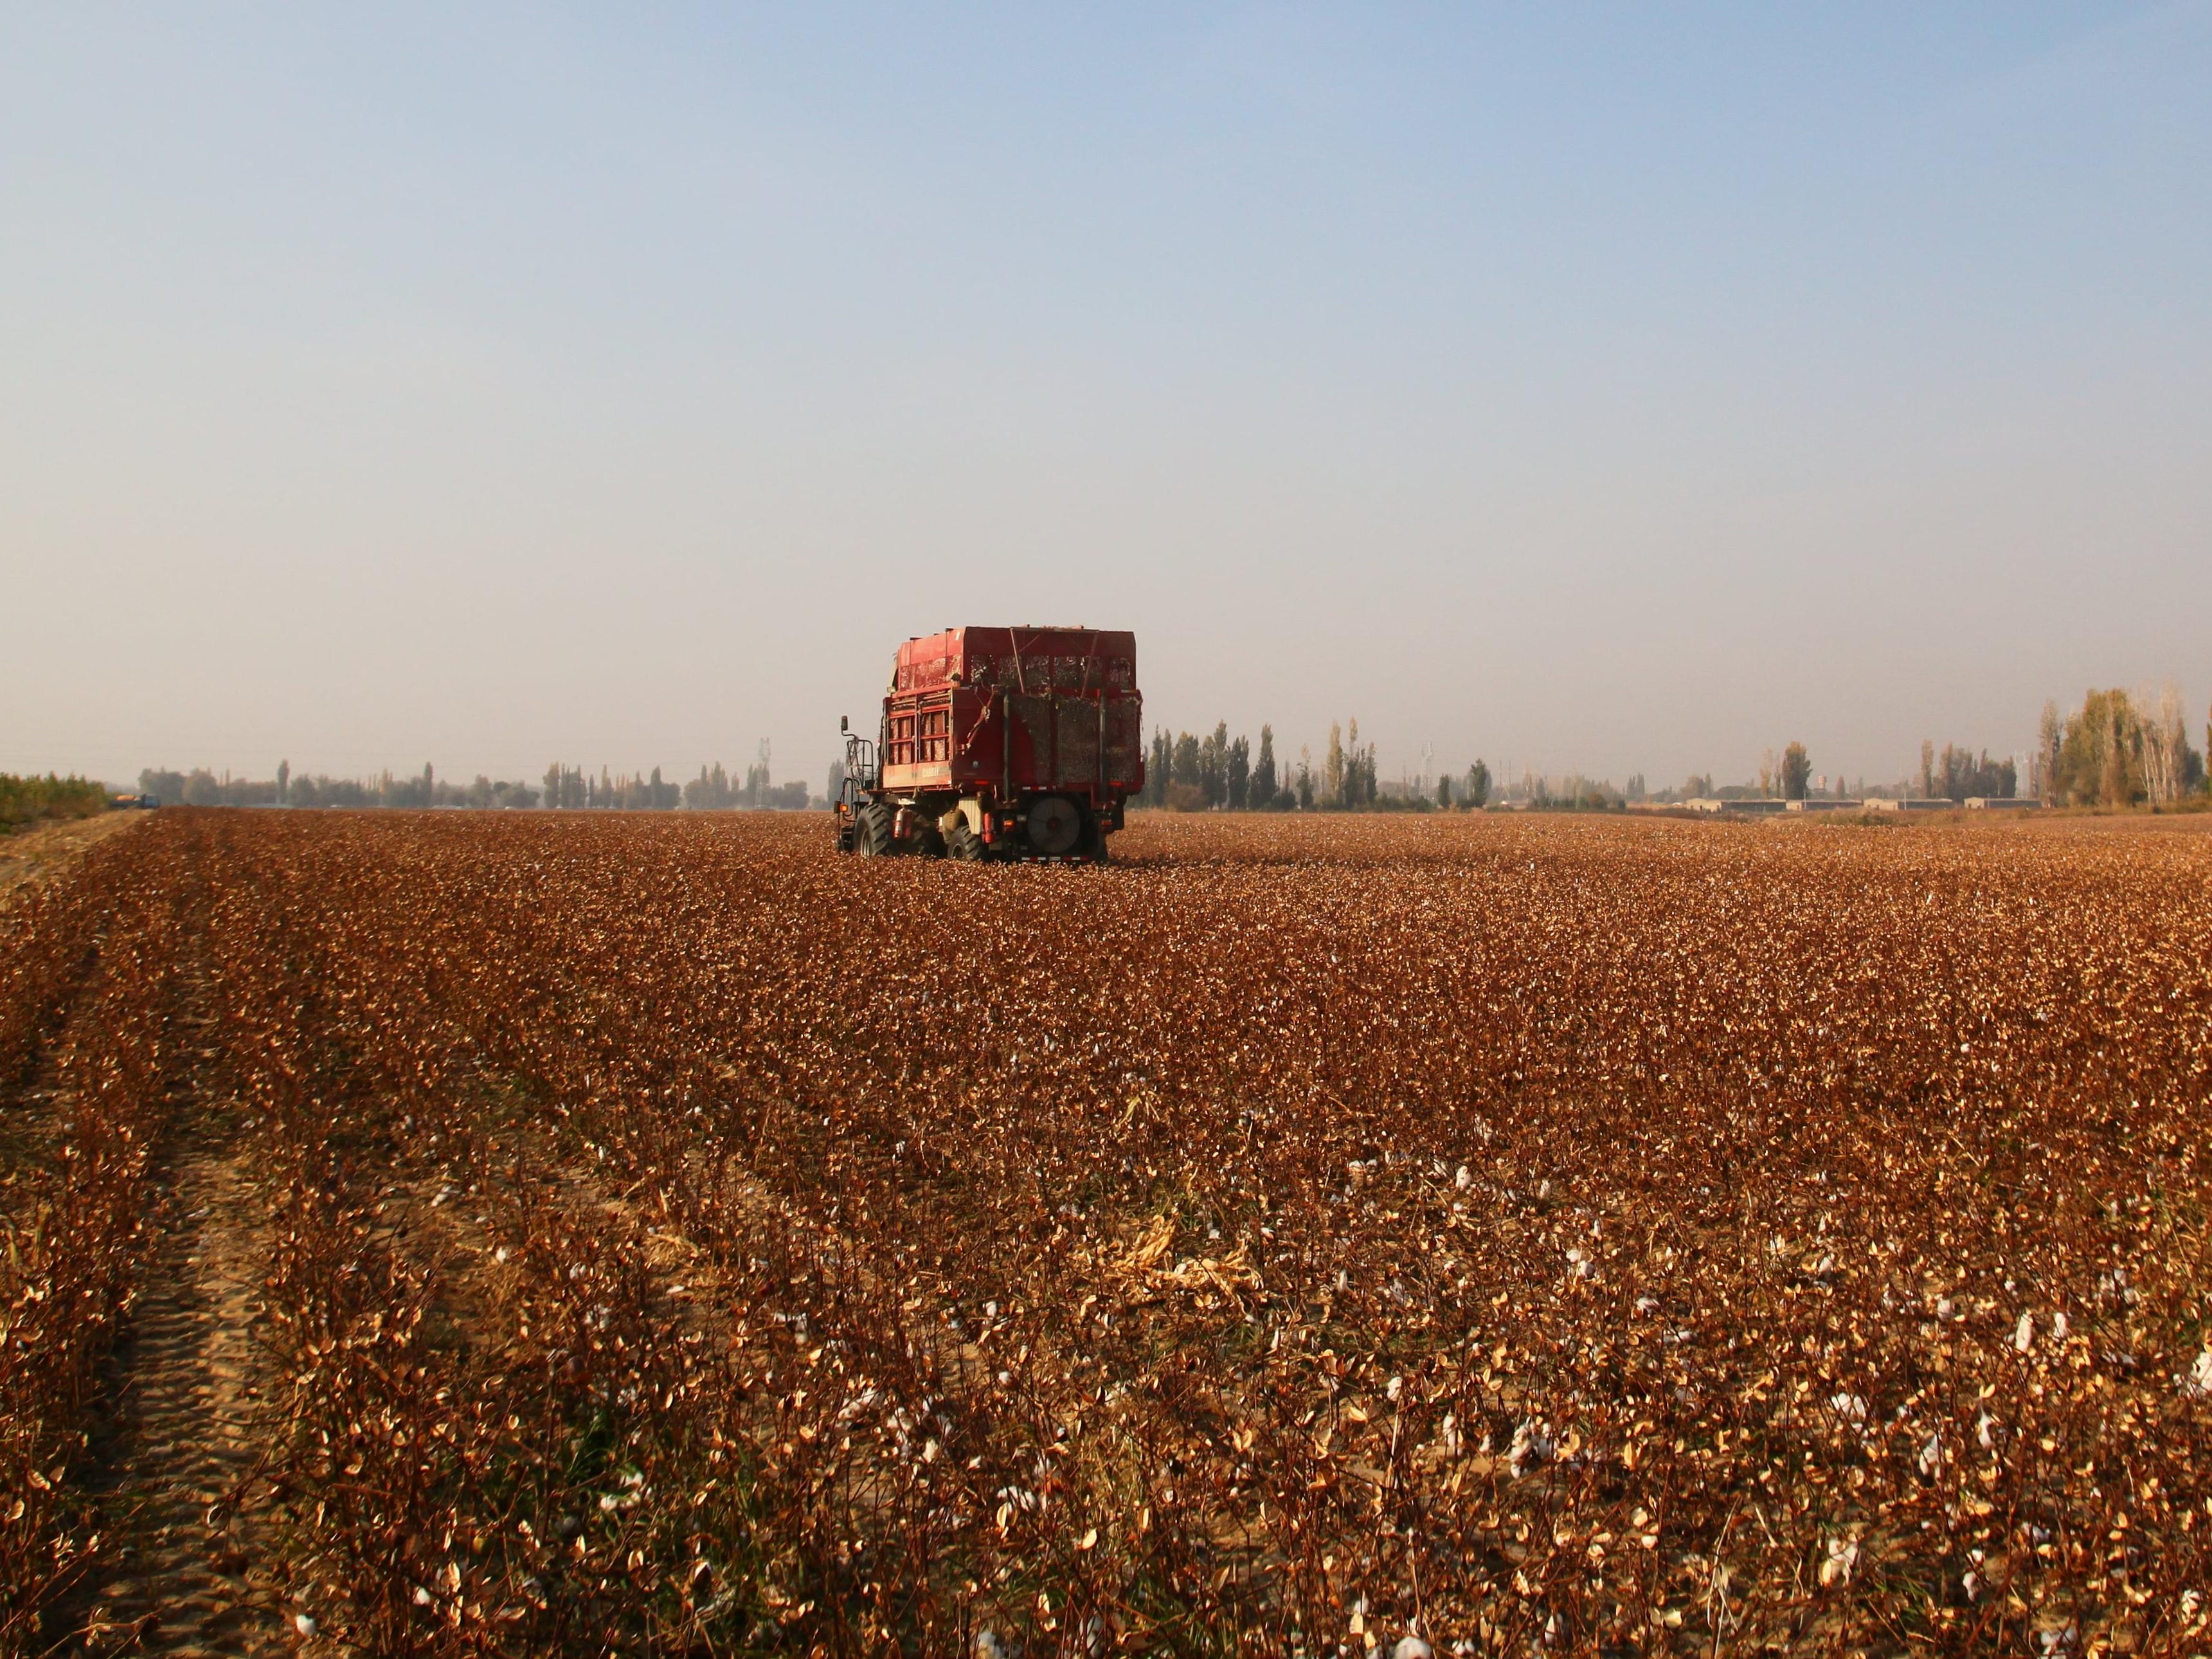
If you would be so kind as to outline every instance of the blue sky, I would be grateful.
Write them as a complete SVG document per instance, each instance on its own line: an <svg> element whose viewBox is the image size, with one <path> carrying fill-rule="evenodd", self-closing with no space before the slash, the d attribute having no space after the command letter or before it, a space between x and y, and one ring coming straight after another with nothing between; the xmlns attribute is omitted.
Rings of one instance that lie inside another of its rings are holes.
<svg viewBox="0 0 2212 1659"><path fill-rule="evenodd" d="M2023 747L2044 698L2175 677L2202 715L2212 659L2212 5L2169 6L510 9L14 8L0 21L0 610L21 618L0 665L0 767L415 768L535 776L549 759L688 771L773 739L780 770L819 777L841 714L869 708L897 639L959 621L1065 620L1136 627L1152 712L1175 725L1273 723L1291 752L1356 713L1392 775L1430 745L1446 765L1740 778L1792 737L1826 770L1898 777L1923 738Z"/></svg>

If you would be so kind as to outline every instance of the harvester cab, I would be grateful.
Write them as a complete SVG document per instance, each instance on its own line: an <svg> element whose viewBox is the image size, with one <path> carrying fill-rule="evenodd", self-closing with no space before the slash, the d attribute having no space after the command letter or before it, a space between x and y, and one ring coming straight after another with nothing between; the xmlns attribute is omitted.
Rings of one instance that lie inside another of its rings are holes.
<svg viewBox="0 0 2212 1659"><path fill-rule="evenodd" d="M908 640L897 652L876 741L859 737L842 718L848 756L836 812L837 848L866 857L921 855L975 861L1101 863L1107 858L1107 837L1122 826L1126 801L1145 784L1140 694L1136 686L1133 634L1076 627L960 627Z"/></svg>
<svg viewBox="0 0 2212 1659"><path fill-rule="evenodd" d="M878 745L849 730L849 717L841 716L840 729L844 739L845 754L839 796L834 806L838 851L854 852L860 810L880 785L878 772Z"/></svg>

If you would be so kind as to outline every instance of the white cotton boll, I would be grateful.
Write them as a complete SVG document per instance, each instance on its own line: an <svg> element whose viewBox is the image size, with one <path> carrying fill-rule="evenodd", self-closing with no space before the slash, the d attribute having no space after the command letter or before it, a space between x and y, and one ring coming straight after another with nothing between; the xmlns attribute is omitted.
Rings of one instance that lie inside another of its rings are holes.
<svg viewBox="0 0 2212 1659"><path fill-rule="evenodd" d="M1464 1191L1471 1187L1473 1181L1471 1171L1467 1165L1462 1164L1458 1167L1454 1178L1454 1185L1458 1190Z"/></svg>
<svg viewBox="0 0 2212 1659"><path fill-rule="evenodd" d="M1508 1454L1508 1461L1512 1474L1517 1479L1527 1468L1541 1464L1551 1455L1552 1441L1530 1420L1525 1420L1516 1427Z"/></svg>
<svg viewBox="0 0 2212 1659"><path fill-rule="evenodd" d="M1819 1583L1824 1586L1848 1583L1852 1577L1859 1556L1859 1546L1856 1541L1846 1538L1831 1537L1825 1541L1826 1556L1818 1571Z"/></svg>
<svg viewBox="0 0 2212 1659"><path fill-rule="evenodd" d="M2032 1349L2034 1339L2034 1325L2031 1314L2023 1312L2020 1317L2013 1339L2016 1351L2025 1355Z"/></svg>
<svg viewBox="0 0 2212 1659"><path fill-rule="evenodd" d="M293 1622L295 1628L302 1638L311 1638L317 1633L318 1621L305 1613L295 1614Z"/></svg>
<svg viewBox="0 0 2212 1659"><path fill-rule="evenodd" d="M2051 1328L2051 1333L2054 1339L2063 1342L2068 1336L2069 1328L2068 1316L2063 1310L2054 1314Z"/></svg>
<svg viewBox="0 0 2212 1659"><path fill-rule="evenodd" d="M1950 1321L1955 1315L1955 1305L1949 1297L1939 1297L1936 1302L1935 1311L1938 1321Z"/></svg>
<svg viewBox="0 0 2212 1659"><path fill-rule="evenodd" d="M1919 1450L1917 1460L1918 1467L1923 1473L1932 1477L1938 1473L1944 1460L1943 1448L1940 1435L1932 1433Z"/></svg>
<svg viewBox="0 0 2212 1659"><path fill-rule="evenodd" d="M1984 1412L1979 1415L1977 1424L1976 1436L1978 1443L1983 1449L1993 1449L1996 1442L1992 1430L1996 1425L1996 1420L1990 1412Z"/></svg>
<svg viewBox="0 0 2212 1659"><path fill-rule="evenodd" d="M1393 1659L1433 1659L1433 1650L1429 1643L1416 1635L1410 1634L1400 1639L1392 1650Z"/></svg>
<svg viewBox="0 0 2212 1659"><path fill-rule="evenodd" d="M1831 1405L1838 1418L1847 1422L1863 1424L1867 1420L1868 1406L1863 1397L1849 1393L1840 1393L1832 1397Z"/></svg>
<svg viewBox="0 0 2212 1659"><path fill-rule="evenodd" d="M2212 1346L2209 1346L2199 1352L2189 1377L2183 1381L2183 1393L2191 1398L2212 1398Z"/></svg>
<svg viewBox="0 0 2212 1659"><path fill-rule="evenodd" d="M973 1643L973 1659L1005 1659L1006 1650L1002 1643L994 1632L987 1627L977 1632Z"/></svg>

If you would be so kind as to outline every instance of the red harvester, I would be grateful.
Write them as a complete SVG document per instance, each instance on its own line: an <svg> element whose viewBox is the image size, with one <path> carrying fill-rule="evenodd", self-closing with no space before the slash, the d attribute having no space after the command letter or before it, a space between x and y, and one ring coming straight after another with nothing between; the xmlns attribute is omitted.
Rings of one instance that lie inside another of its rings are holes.
<svg viewBox="0 0 2212 1659"><path fill-rule="evenodd" d="M1124 802L1145 783L1140 697L1136 686L1133 633L1074 627L961 627L909 640L899 649L874 743L848 730L845 781L836 808L838 849L873 857L915 853L964 860L1103 862L1109 833L1122 826Z"/></svg>

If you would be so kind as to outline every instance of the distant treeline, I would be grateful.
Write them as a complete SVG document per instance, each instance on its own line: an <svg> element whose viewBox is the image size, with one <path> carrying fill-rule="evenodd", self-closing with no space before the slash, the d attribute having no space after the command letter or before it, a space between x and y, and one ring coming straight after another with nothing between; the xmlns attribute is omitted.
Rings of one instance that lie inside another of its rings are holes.
<svg viewBox="0 0 2212 1659"><path fill-rule="evenodd" d="M387 771L367 779L292 775L288 761L280 765L272 778L251 779L199 768L188 772L149 768L139 773L139 788L165 805L219 806L288 806L300 808L520 808L536 805L538 792L520 782L495 781L481 775L465 785L438 778L428 764L420 774L396 776Z"/></svg>
<svg viewBox="0 0 2212 1659"><path fill-rule="evenodd" d="M2046 703L2040 723L2038 751L2033 764L2034 793L2057 804L2081 806L2170 805L2207 790L2205 757L2191 745L2179 692L2170 684L2156 692L2134 697L2119 689L2087 691L2081 707L2062 720L2056 703ZM2212 718L2207 718L2207 745L2212 748Z"/></svg>
<svg viewBox="0 0 2212 1659"><path fill-rule="evenodd" d="M12 833L15 829L40 820L82 818L98 814L108 806L108 793L102 784L74 776L65 778L52 773L44 778L0 774L0 833Z"/></svg>
<svg viewBox="0 0 2212 1659"><path fill-rule="evenodd" d="M2023 769L2017 759L1956 744L1922 743L1917 772L1888 784L1814 776L1808 747L1796 741L1763 756L1755 781L1719 786L1711 773L1692 775L1680 788L1650 792L1640 772L1621 787L1577 774L1553 779L1527 770L1516 782L1497 783L1480 759L1463 774L1379 780L1374 743L1362 743L1357 720L1330 729L1327 753L1317 765L1303 747L1294 765L1278 757L1271 726L1262 726L1257 751L1220 721L1208 735L1154 729L1141 803L1183 810L1419 810L1492 804L1553 811L1612 812L1711 799L1855 802L1872 795L1964 802L1972 799L2010 800L2022 794L2058 806L2169 806L2192 800L2212 802L2205 756L2191 745L2179 693L2170 685L2154 692L2091 690L2070 716L2046 704L2037 750ZM2206 747L2212 751L2212 717L2207 717Z"/></svg>
<svg viewBox="0 0 2212 1659"><path fill-rule="evenodd" d="M809 804L809 790L803 780L773 785L766 763L749 766L742 784L735 783L720 763L702 767L698 777L680 785L664 782L658 766L647 777L610 776L604 767L597 780L558 763L548 768L544 782L546 805L568 809L671 810L679 807L690 810L805 809Z"/></svg>
<svg viewBox="0 0 2212 1659"><path fill-rule="evenodd" d="M1480 808L1488 799L1492 781L1489 769L1478 759L1462 778L1440 775L1432 788L1378 780L1375 744L1361 745L1357 718L1346 728L1332 723L1326 753L1318 767L1303 747L1295 768L1278 759L1271 725L1262 725L1256 755L1247 736L1230 737L1225 720L1204 736L1157 728L1151 745L1140 803L1182 810L1424 810L1462 805Z"/></svg>
<svg viewBox="0 0 2212 1659"><path fill-rule="evenodd" d="M388 771L367 779L294 775L285 761L270 778L250 779L198 768L188 772L149 768L139 773L139 789L167 805L253 807L516 809L536 808L623 810L805 808L810 795L803 780L774 785L765 763L750 767L742 784L734 784L722 765L702 766L698 778L681 785L664 780L659 766L644 775L617 774L604 767L596 777L558 762L548 767L539 788L520 781L496 780L480 774L466 784L441 779L428 764L418 774L394 775Z"/></svg>

